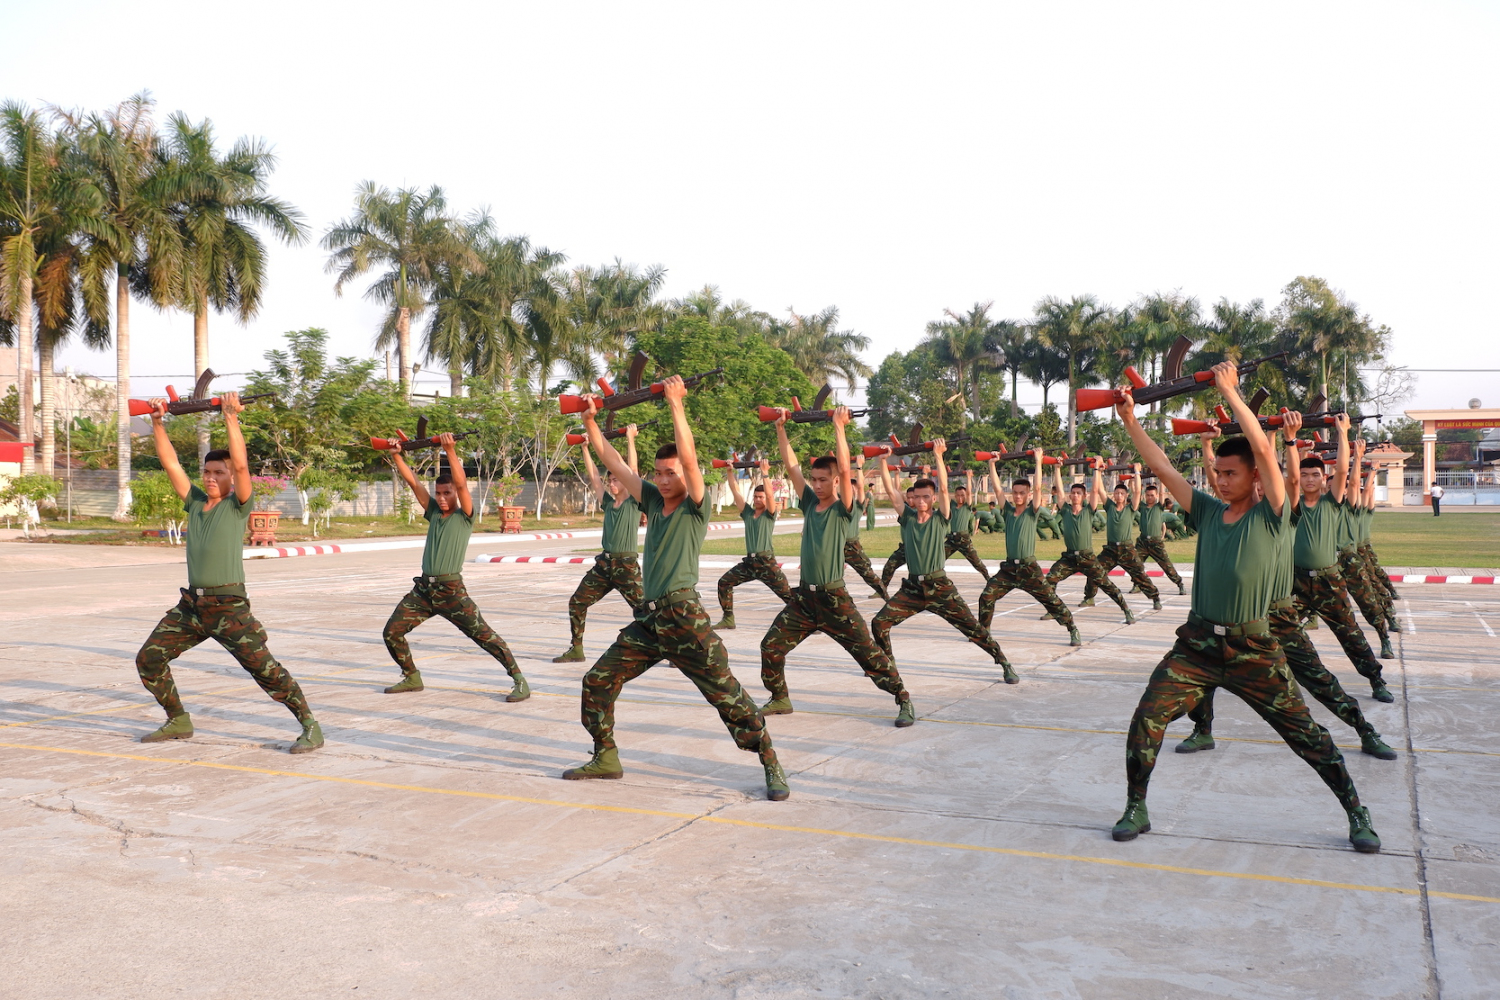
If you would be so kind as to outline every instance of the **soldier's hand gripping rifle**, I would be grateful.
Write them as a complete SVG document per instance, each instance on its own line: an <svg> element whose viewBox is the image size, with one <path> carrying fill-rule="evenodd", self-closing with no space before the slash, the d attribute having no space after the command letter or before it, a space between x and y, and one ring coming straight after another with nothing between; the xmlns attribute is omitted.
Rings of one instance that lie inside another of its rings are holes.
<svg viewBox="0 0 1500 1000"><path fill-rule="evenodd" d="M998 466L1013 462L1034 460L1036 451L1024 448L1029 437L1029 432L1018 440L1014 451L1007 451L1004 442L1000 443L1001 452L983 451L974 452L974 459L980 462L987 462L994 460ZM1057 464L1057 459L1053 456L1044 456L1043 460L1044 464Z"/></svg>
<svg viewBox="0 0 1500 1000"><path fill-rule="evenodd" d="M192 394L186 397L180 397L171 385L166 386L165 393L168 400L167 413L174 415L183 415L221 411L222 405L219 397L209 395L209 385L216 376L212 369L205 369L197 381ZM129 399L128 403L130 416L145 416L154 412L151 404L148 400ZM239 396L241 404L274 397L278 394L273 392Z"/></svg>
<svg viewBox="0 0 1500 1000"><path fill-rule="evenodd" d="M1206 421L1172 419L1172 431L1174 435L1186 435L1206 433L1211 427ZM1317 413L1302 414L1304 428L1334 427L1339 413L1335 411L1325 411ZM1222 405L1215 408L1219 430L1225 435L1243 433L1240 423L1234 420ZM1260 416L1257 421L1264 431L1284 426L1287 408L1283 408L1279 414ZM1349 417L1351 425L1357 425L1368 419L1380 420L1383 414Z"/></svg>
<svg viewBox="0 0 1500 1000"><path fill-rule="evenodd" d="M789 422L800 423L810 423L831 422L833 410L823 408L832 392L831 386L825 383L816 396L811 409L803 409L798 397L792 395L793 409L761 405L757 409L759 420L764 423L770 423L779 419L784 415ZM851 418L863 417L871 411L869 407L849 410Z"/></svg>
<svg viewBox="0 0 1500 1000"><path fill-rule="evenodd" d="M642 403L664 398L664 382L658 382L636 389L617 391L610 385L607 379L601 377L598 382L601 391L600 410L612 412ZM565 415L588 411L587 400L581 395L562 394L559 398L560 412ZM705 380L713 376L723 374L725 370L721 367L706 372L682 378L684 386L689 389L695 388Z"/></svg>
<svg viewBox="0 0 1500 1000"><path fill-rule="evenodd" d="M419 418L416 438L408 438L401 430L397 430L397 437L392 439L380 438L370 438L370 446L376 450L408 453L441 446L436 436L428 436L426 432L428 419L424 416ZM477 430L452 433L455 440L479 434Z"/></svg>
<svg viewBox="0 0 1500 1000"><path fill-rule="evenodd" d="M1167 376L1163 381L1148 384L1133 366L1128 366L1124 373L1131 386L1132 398L1139 404L1150 404L1161 400L1212 387L1215 377L1211 370L1201 371L1184 376L1179 375L1183 356L1191 346L1191 340L1181 336L1168 353L1163 368ZM1107 408L1123 402L1124 392L1117 389L1078 389L1075 394L1077 410L1081 412ZM1285 356L1287 352L1283 351L1265 357L1239 363L1235 369L1241 377L1253 373L1262 364Z"/></svg>
<svg viewBox="0 0 1500 1000"><path fill-rule="evenodd" d="M628 428L615 428L600 431L602 436L605 440L613 440L623 437L627 434ZM587 440L587 435L583 433L570 432L565 435L566 442L571 446L583 445ZM638 430L655 425L660 422L657 418L646 423L636 425Z"/></svg>

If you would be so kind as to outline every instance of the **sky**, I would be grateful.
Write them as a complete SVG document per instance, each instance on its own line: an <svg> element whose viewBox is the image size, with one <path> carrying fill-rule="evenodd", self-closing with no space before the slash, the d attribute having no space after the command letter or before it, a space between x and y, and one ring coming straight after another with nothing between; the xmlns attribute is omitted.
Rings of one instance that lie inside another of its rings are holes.
<svg viewBox="0 0 1500 1000"><path fill-rule="evenodd" d="M1495 178L1500 130L1500 3L1115 3L878 5L845 3L261 3L254 6L142 1L129 8L77 0L64 20L43 4L0 4L0 97L95 110L149 89L160 113L211 119L224 147L243 134L265 138L280 157L271 191L302 209L314 237L305 247L273 249L266 300L251 323L213 316L210 364L221 373L248 372L293 328L326 327L338 354L371 356L380 313L354 286L337 298L317 239L351 210L355 185L441 186L458 212L487 206L501 230L566 253L571 264L663 264L670 297L707 285L773 314L838 306L844 326L870 336L869 363L913 345L942 313L993 300L995 317L1026 318L1041 297L1089 293L1118 306L1155 291L1274 304L1292 277L1319 275L1394 332L1391 361L1416 369L1500 369L1500 324L1482 296L1496 285L1500 204ZM132 313L133 393L192 380L191 316L137 304ZM1409 408L1500 404L1500 371L1421 372ZM70 347L60 363L112 376L113 357ZM1022 403L1040 403L1040 389L1022 386Z"/></svg>

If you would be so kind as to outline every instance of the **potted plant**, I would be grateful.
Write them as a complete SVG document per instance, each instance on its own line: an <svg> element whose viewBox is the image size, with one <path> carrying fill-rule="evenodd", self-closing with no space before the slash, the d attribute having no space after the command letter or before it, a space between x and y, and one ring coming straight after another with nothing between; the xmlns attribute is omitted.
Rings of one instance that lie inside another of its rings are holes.
<svg viewBox="0 0 1500 1000"><path fill-rule="evenodd" d="M520 533L522 518L525 508L513 503L521 492L523 481L519 473L512 472L494 481L492 486L496 499L496 506L501 518L501 533Z"/></svg>
<svg viewBox="0 0 1500 1000"><path fill-rule="evenodd" d="M280 512L269 507L270 501L288 486L288 479L271 476L252 476L252 511L250 516L251 546L271 546L275 544Z"/></svg>

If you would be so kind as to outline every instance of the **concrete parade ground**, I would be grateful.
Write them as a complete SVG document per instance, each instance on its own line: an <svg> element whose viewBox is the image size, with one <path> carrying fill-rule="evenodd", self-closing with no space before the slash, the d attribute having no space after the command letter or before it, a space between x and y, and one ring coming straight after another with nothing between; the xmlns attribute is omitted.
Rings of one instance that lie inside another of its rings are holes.
<svg viewBox="0 0 1500 1000"><path fill-rule="evenodd" d="M98 997L877 998L1495 998L1500 991L1500 594L1494 586L1404 585L1395 659L1383 661L1395 704L1376 703L1326 627L1309 634L1400 760L1366 757L1351 729L1312 705L1339 744L1384 844L1378 856L1352 852L1344 813L1319 779L1236 697L1218 695L1215 751L1172 754L1190 723L1173 724L1151 787L1152 832L1128 844L1108 836L1125 803L1124 732L1144 684L1189 606L1168 584L1161 613L1139 594L1129 599L1142 621L1128 628L1108 601L1078 612L1082 648L1018 591L1001 602L994 632L1023 679L1008 687L982 652L929 614L894 631L896 656L920 717L913 729L893 729L894 706L831 640L815 637L791 655L788 672L796 713L769 720L793 793L786 803L767 802L757 758L738 750L690 682L663 664L625 687L616 722L625 780L563 783L559 773L588 759L591 745L578 720L581 664L549 662L567 646L567 600L584 566L489 564L465 567L470 593L519 658L535 696L507 705L505 672L440 618L410 636L428 690L389 697L380 690L398 677L379 633L420 563L413 549L246 562L251 598L277 656L301 682L328 738L325 749L295 758L284 753L299 728L216 644L200 645L173 666L198 734L190 742L139 744L163 717L134 672L134 653L186 580L180 550L8 544L0 548L5 615L0 633L0 998ZM736 676L760 702L758 643L780 602L755 582L736 591L738 630L723 633ZM584 648L592 661L627 620L627 606L614 594L592 610ZM510 554L572 554L579 542L507 544ZM973 606L982 581L971 573L953 576ZM857 583L851 588L867 618L881 606ZM1070 607L1081 599L1081 576L1061 588ZM699 590L708 598L722 569L707 568Z"/></svg>

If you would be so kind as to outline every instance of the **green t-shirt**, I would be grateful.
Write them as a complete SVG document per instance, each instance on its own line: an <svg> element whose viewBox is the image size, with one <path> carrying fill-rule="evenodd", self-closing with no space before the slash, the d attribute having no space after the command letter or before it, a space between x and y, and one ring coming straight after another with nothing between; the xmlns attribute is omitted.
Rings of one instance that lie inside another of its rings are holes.
<svg viewBox="0 0 1500 1000"><path fill-rule="evenodd" d="M1337 537L1337 544L1340 551L1354 547L1358 540L1360 512L1347 501L1341 502L1342 512Z"/></svg>
<svg viewBox="0 0 1500 1000"><path fill-rule="evenodd" d="M422 563L422 576L458 574L462 572L473 523L472 516L464 513L461 507L457 507L446 517L442 515L436 500L430 497L424 516L428 521L428 528Z"/></svg>
<svg viewBox="0 0 1500 1000"><path fill-rule="evenodd" d="M1359 525L1358 538L1360 542L1370 542L1372 538L1372 531L1374 510L1369 508L1361 508L1359 512Z"/></svg>
<svg viewBox="0 0 1500 1000"><path fill-rule="evenodd" d="M898 521L901 528L902 543L905 547L908 575L925 576L944 570L946 556L945 540L952 527L952 522L935 509L925 523L919 522L916 512L911 507L904 507Z"/></svg>
<svg viewBox="0 0 1500 1000"><path fill-rule="evenodd" d="M1324 493L1313 507L1307 507L1299 496L1296 500L1293 515L1296 532L1294 559L1296 567L1306 569L1323 569L1337 564L1338 536L1344 520L1344 506L1329 493Z"/></svg>
<svg viewBox="0 0 1500 1000"><path fill-rule="evenodd" d="M1191 602L1193 612L1214 623L1232 625L1265 618L1275 594L1278 575L1285 560L1283 536L1289 532L1290 499L1283 503L1282 516L1277 516L1266 499L1257 504L1233 524L1224 524L1223 515L1229 506L1211 494L1195 488L1186 521L1198 531Z"/></svg>
<svg viewBox="0 0 1500 1000"><path fill-rule="evenodd" d="M762 511L757 515L752 501L741 508L740 515L745 527L745 549L748 556L761 552L772 551L774 546L773 537L776 515L768 511Z"/></svg>
<svg viewBox="0 0 1500 1000"><path fill-rule="evenodd" d="M210 510L204 510L209 497L198 485L192 485L182 508L188 513L186 551L189 587L201 588L243 584L245 580L243 566L244 536L252 504L241 503L233 491Z"/></svg>
<svg viewBox="0 0 1500 1000"><path fill-rule="evenodd" d="M1147 539L1160 539L1164 537L1164 519L1165 513L1160 503L1148 505L1143 502L1138 510L1139 516L1139 532L1141 537Z"/></svg>
<svg viewBox="0 0 1500 1000"><path fill-rule="evenodd" d="M1294 564L1294 553L1296 537L1296 529L1290 529L1282 532L1278 539L1278 557L1270 595L1272 602L1291 597L1293 592ZM1292 503L1294 498L1288 497L1287 502L1289 507Z"/></svg>
<svg viewBox="0 0 1500 1000"><path fill-rule="evenodd" d="M640 504L627 494L623 495L618 503L606 493L604 501L604 522L602 534L602 548L605 553L616 554L633 554L639 551L639 534Z"/></svg>
<svg viewBox="0 0 1500 1000"><path fill-rule="evenodd" d="M1038 508L1029 503L1018 511L1013 502L1007 500L1000 512L1003 518L1006 538L1007 559L1026 560L1034 559L1038 520Z"/></svg>
<svg viewBox="0 0 1500 1000"><path fill-rule="evenodd" d="M823 511L817 511L818 500L811 487L805 487L801 499L804 521L800 554L801 562L799 574L802 583L814 585L830 585L843 581L844 549L848 528L854 518L853 512L845 507L841 499L837 499Z"/></svg>
<svg viewBox="0 0 1500 1000"><path fill-rule="evenodd" d="M972 534L974 529L975 519L975 510L973 506L968 504L961 505L955 502L950 502L950 530L955 533Z"/></svg>
<svg viewBox="0 0 1500 1000"><path fill-rule="evenodd" d="M1058 512L1064 544L1066 550L1091 552L1093 548L1094 519L1094 508L1086 503L1075 516L1070 505L1061 507Z"/></svg>
<svg viewBox="0 0 1500 1000"><path fill-rule="evenodd" d="M853 511L853 516L846 536L846 540L854 540L859 538L861 528L860 523L860 519L866 512L869 501L868 500L863 503L856 501Z"/></svg>
<svg viewBox="0 0 1500 1000"><path fill-rule="evenodd" d="M696 588L699 576L699 558L707 530L707 522L702 506L686 495L670 516L663 513L664 501L660 491L654 483L643 479L640 505L647 515L647 529L643 558L643 584L645 601L653 601L675 591Z"/></svg>
<svg viewBox="0 0 1500 1000"><path fill-rule="evenodd" d="M1117 508L1113 502L1108 502L1104 509L1106 520L1106 542L1115 545L1132 543L1135 529L1135 512L1128 503L1122 510Z"/></svg>

